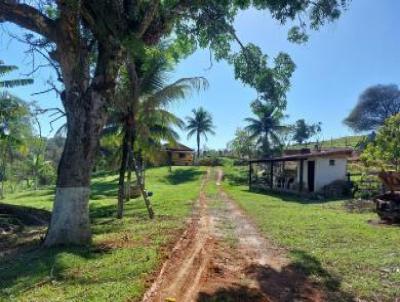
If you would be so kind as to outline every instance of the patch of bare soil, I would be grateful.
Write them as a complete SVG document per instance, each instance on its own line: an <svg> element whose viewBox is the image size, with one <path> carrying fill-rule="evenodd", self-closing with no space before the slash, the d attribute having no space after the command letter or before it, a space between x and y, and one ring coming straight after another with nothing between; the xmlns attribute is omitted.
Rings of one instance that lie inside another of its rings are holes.
<svg viewBox="0 0 400 302"><path fill-rule="evenodd" d="M174 248L169 258L164 264L158 276L151 287L143 297L143 302L179 301L185 302L194 301L201 302L222 301L231 302L237 301L246 302L289 301L325 301L324 292L313 283L301 272L292 267L284 256L285 252L275 247L261 235L256 228L229 197L220 189L215 197L207 197L204 190L207 181L210 181L210 171L203 182L197 207L186 231ZM221 181L223 174L218 168L216 175L217 186Z"/></svg>
<svg viewBox="0 0 400 302"><path fill-rule="evenodd" d="M50 220L51 213L47 211L28 207L5 204L0 203L0 257L11 254L17 250L29 246L33 245L39 241L44 234Z"/></svg>

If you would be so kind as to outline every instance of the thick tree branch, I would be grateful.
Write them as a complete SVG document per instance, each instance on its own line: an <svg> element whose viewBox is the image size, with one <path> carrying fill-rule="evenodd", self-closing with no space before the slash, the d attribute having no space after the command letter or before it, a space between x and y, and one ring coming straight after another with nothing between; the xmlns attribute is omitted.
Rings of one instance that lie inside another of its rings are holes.
<svg viewBox="0 0 400 302"><path fill-rule="evenodd" d="M140 37L142 37L145 33L151 24L160 6L160 1L158 0L153 0L149 5L148 9L147 9L142 21L139 27L137 35Z"/></svg>
<svg viewBox="0 0 400 302"><path fill-rule="evenodd" d="M0 22L7 21L18 25L24 28L32 31L43 36L51 41L55 41L56 37L55 28L56 27L55 22L44 15L38 10L30 5L24 4L19 4L17 0L2 0L0 3Z"/></svg>

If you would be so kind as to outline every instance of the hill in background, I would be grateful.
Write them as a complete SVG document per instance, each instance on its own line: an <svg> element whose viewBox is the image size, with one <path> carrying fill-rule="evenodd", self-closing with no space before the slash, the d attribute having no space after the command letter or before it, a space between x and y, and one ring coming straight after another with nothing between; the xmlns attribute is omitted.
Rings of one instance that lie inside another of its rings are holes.
<svg viewBox="0 0 400 302"><path fill-rule="evenodd" d="M323 149L336 148L353 147L354 149L357 145L365 136L361 135L357 136L348 136L326 140L319 142ZM311 142L300 145L298 144L292 145L288 148L292 149L311 148L315 146L316 142Z"/></svg>

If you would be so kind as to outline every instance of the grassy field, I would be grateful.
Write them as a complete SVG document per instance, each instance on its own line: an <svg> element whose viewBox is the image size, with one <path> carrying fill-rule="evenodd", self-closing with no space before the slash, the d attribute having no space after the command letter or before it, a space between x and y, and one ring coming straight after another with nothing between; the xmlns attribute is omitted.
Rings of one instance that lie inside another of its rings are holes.
<svg viewBox="0 0 400 302"><path fill-rule="evenodd" d="M356 214L347 212L343 206L343 201L312 203L292 197L279 195L275 196L249 192L246 186L230 182L229 177L223 186L230 196L243 208L259 227L266 237L273 241L276 245L287 248L294 265L302 269L314 279L325 286L331 291L336 293L335 301L350 300L355 297L363 298L369 301L395 301L395 298L400 298L400 227L394 226L373 225L367 222L378 218L375 213ZM231 167L228 172L228 178L232 171Z"/></svg>
<svg viewBox="0 0 400 302"><path fill-rule="evenodd" d="M198 197L201 179L205 169L191 168L175 168L171 174L164 168L150 169L147 174L147 188L155 193L152 199L154 209L156 213L156 220L149 221L142 199L131 200L126 206L126 214L124 219L120 220L115 219L117 176L96 177L93 182L90 209L94 239L93 245L86 248L74 248L42 249L35 247L27 251L19 253L16 257L0 259L0 301L138 301L144 292L146 284L168 252L168 246L184 227L184 221L190 212L193 201ZM53 195L53 190L40 190L19 193L7 196L5 202L15 204L51 210Z"/></svg>

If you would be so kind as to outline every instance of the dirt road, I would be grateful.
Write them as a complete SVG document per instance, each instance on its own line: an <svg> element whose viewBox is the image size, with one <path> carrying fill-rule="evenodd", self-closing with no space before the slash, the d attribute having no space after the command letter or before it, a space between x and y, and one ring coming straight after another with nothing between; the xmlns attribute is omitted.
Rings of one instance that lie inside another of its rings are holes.
<svg viewBox="0 0 400 302"><path fill-rule="evenodd" d="M168 260L164 264L156 280L143 298L143 302L163 302L167 301L186 302L196 301L200 302L210 301L220 302L227 301L253 302L276 301L325 301L324 293L303 274L293 268L285 257L285 251L275 247L259 233L257 229L232 200L227 195L220 186L223 176L222 170L211 169L203 181L199 199L193 216L184 234L177 243ZM216 183L217 189L206 195L206 187L209 182Z"/></svg>

